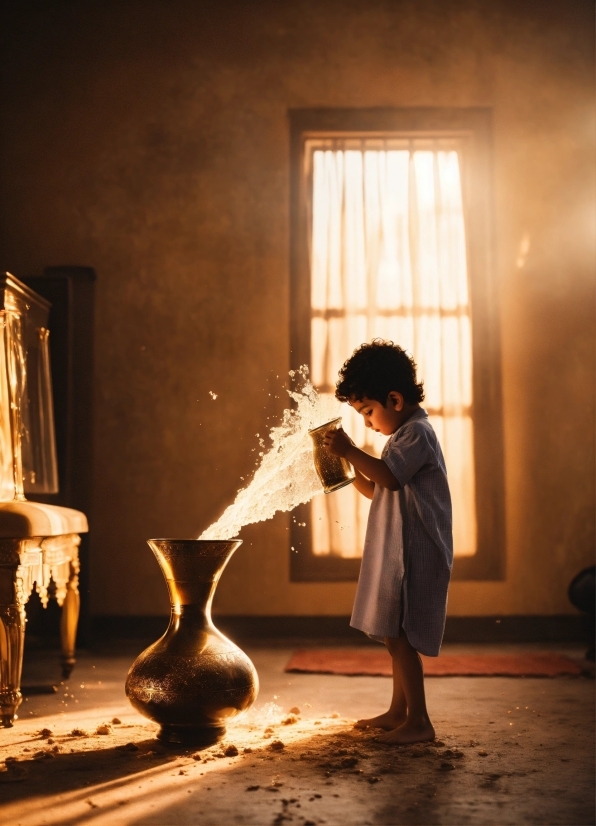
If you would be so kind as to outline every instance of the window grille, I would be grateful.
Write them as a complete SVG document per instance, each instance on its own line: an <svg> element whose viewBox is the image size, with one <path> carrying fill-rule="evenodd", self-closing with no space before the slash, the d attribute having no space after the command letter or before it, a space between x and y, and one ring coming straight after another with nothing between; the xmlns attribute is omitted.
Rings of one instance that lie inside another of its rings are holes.
<svg viewBox="0 0 596 826"><path fill-rule="evenodd" d="M468 281L465 228L458 146L454 140L347 139L307 140L305 157L311 190L310 209L311 320L310 363L313 383L324 393L333 393L339 367L357 346L376 337L392 340L410 352L417 362L419 378L424 380L426 398L424 404L441 443L447 466L454 513L454 555L473 556L476 551L476 533L472 375L472 325ZM331 495L314 499L311 505L312 551L315 555L361 556L370 501L350 486ZM386 439L366 428L361 417L345 404L342 408L345 428L359 446L378 456Z"/></svg>

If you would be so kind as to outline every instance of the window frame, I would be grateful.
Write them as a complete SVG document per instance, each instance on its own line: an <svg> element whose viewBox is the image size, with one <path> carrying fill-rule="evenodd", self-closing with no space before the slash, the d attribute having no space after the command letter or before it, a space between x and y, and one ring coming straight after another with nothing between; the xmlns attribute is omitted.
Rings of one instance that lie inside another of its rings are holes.
<svg viewBox="0 0 596 826"><path fill-rule="evenodd" d="M505 530L501 371L498 304L492 269L492 111L486 108L424 108L336 109L294 109L289 111L290 131L290 362L293 369L310 362L311 285L309 239L311 216L305 158L306 141L310 139L357 138L458 138L461 143L461 171L466 230L472 328L473 376L473 416L476 489L477 551L473 557L459 557L454 560L453 578L461 580L499 580L505 577ZM309 523L310 504L295 509L290 532L290 577L293 582L356 581L361 560L332 556L316 556L312 551ZM306 530L299 524L307 522Z"/></svg>

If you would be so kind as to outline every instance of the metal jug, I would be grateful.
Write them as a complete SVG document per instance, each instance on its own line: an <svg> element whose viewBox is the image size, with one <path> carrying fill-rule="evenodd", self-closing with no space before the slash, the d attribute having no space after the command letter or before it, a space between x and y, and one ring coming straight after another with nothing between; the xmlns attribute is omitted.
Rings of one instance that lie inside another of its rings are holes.
<svg viewBox="0 0 596 826"><path fill-rule="evenodd" d="M314 462L316 471L320 479L326 495L351 483L355 477L355 473L351 465L345 458L334 455L325 447L323 440L326 432L331 429L336 429L341 422L341 416L318 427L312 429L308 432L313 441Z"/></svg>

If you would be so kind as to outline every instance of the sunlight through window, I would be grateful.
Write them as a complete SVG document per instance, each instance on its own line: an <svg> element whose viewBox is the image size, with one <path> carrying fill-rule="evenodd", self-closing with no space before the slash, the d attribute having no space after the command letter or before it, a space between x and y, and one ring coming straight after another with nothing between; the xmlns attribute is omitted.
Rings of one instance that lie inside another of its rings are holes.
<svg viewBox="0 0 596 826"><path fill-rule="evenodd" d="M307 158L312 166L311 299L311 370L314 384L323 392L333 393L339 367L358 345L375 337L393 340L414 355L426 394L424 405L444 450L453 504L455 556L473 556L476 552L474 453L472 417L472 334L466 258L466 241L458 149L438 141L340 140L307 142ZM350 486L331 495L312 500L313 551L316 555L361 556L370 502ZM342 407L345 428L357 444L379 456L385 439L365 428L362 419L347 406Z"/></svg>

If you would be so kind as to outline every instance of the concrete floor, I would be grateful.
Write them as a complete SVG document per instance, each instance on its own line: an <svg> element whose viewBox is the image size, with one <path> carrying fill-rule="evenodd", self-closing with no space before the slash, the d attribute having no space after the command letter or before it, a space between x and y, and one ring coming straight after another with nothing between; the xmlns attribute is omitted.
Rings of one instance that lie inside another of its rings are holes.
<svg viewBox="0 0 596 826"><path fill-rule="evenodd" d="M579 826L594 823L594 681L585 677L546 679L492 678L428 678L428 704L439 738L433 746L395 748L376 743L372 732L356 732L351 725L355 718L384 710L390 694L390 679L289 674L282 670L292 651L289 647L266 648L245 646L262 680L256 706L242 719L230 725L224 744L201 750L171 751L154 739L157 727L134 712L123 695L124 678L137 650L82 654L70 681L53 695L30 695L22 706L15 728L0 731L0 822L11 826L139 824L146 826L226 826L234 824L352 825L435 824L561 824ZM58 681L57 655L52 652L28 652L23 683L30 686ZM445 646L447 652L487 650L487 646ZM301 709L296 722L283 724L293 706ZM223 756L227 746L236 746L238 755ZM580 659L581 649L565 651ZM284 748L271 748L279 740Z"/></svg>

